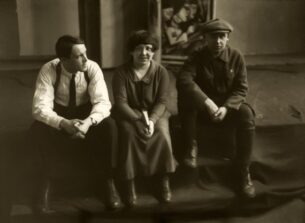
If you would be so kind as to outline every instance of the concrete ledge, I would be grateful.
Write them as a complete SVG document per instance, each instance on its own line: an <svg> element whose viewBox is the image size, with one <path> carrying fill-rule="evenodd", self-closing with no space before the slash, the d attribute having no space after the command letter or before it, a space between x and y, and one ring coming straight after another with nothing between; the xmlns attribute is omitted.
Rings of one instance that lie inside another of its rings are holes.
<svg viewBox="0 0 305 223"><path fill-rule="evenodd" d="M246 64L251 67L253 66L272 65L282 65L301 64L305 64L305 54L282 54L278 55L245 55Z"/></svg>
<svg viewBox="0 0 305 223"><path fill-rule="evenodd" d="M266 55L245 55L246 64L250 67L254 66L269 65L282 65L301 64L305 64L305 55L303 52L298 54L288 54ZM50 60L56 56L33 56L31 57L24 57L16 58L0 59L0 71L19 70L39 70L42 65L46 62ZM184 57L176 59L175 57L171 58L170 56L170 60L164 60L165 65L175 65L182 66L184 62L187 58L185 55Z"/></svg>

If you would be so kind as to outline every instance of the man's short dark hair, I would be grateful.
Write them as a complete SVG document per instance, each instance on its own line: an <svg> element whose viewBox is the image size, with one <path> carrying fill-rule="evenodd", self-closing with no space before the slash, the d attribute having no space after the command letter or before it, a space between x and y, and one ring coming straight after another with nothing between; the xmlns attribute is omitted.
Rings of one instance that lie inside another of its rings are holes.
<svg viewBox="0 0 305 223"><path fill-rule="evenodd" d="M77 37L74 37L69 35L66 35L59 37L57 41L55 46L56 54L58 58L70 58L72 50L72 47L77 44L84 44L84 42L81 38Z"/></svg>
<svg viewBox="0 0 305 223"><path fill-rule="evenodd" d="M158 49L159 45L159 41L157 37L153 34L145 30L140 30L133 32L130 36L127 42L127 48L129 52L130 52L134 51L135 47L140 44L151 44L153 47L153 51L159 50Z"/></svg>

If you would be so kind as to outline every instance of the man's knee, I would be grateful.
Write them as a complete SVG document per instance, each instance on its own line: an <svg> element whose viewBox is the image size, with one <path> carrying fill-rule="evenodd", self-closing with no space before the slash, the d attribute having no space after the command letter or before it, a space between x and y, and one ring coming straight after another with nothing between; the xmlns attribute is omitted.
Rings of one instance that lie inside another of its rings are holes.
<svg viewBox="0 0 305 223"><path fill-rule="evenodd" d="M108 117L104 119L97 125L96 126L92 126L91 131L95 133L93 133L95 136L96 132L98 134L104 134L108 135L108 134L112 135L116 135L117 133L117 128L116 123L114 119L110 117Z"/></svg>
<svg viewBox="0 0 305 223"><path fill-rule="evenodd" d="M235 112L237 113L235 113L237 117L236 117L238 121L241 126L241 127L249 129L254 129L255 127L255 114L253 108L249 107L251 106L247 104L243 104L239 107L241 108Z"/></svg>
<svg viewBox="0 0 305 223"><path fill-rule="evenodd" d="M116 122L110 117L106 117L108 118L103 119L98 125L90 127L86 137L88 143L94 145L94 146L104 144L114 144L117 140L118 135L117 130Z"/></svg>
<svg viewBox="0 0 305 223"><path fill-rule="evenodd" d="M110 116L102 120L102 122L98 125L102 126L107 129L111 129L116 128L116 124L115 120L111 117Z"/></svg>

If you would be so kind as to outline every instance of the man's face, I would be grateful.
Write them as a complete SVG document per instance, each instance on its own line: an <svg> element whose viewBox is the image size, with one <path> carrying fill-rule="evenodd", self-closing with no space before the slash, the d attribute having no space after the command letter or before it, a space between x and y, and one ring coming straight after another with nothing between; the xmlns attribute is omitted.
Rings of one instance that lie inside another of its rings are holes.
<svg viewBox="0 0 305 223"><path fill-rule="evenodd" d="M83 72L87 70L87 62L88 60L86 52L87 51L85 45L83 44L77 44L72 47L71 55L70 58L64 60L66 60L67 67L69 67L69 72L75 73L75 72L79 71Z"/></svg>
<svg viewBox="0 0 305 223"><path fill-rule="evenodd" d="M151 44L140 44L135 47L135 48L131 53L131 57L132 55L134 65L139 66L141 66L148 65L153 58L154 54L153 47Z"/></svg>
<svg viewBox="0 0 305 223"><path fill-rule="evenodd" d="M212 32L214 33L209 33L205 34L205 41L206 39L207 46L211 52L211 53L216 55L223 51L225 48L229 39L228 36L229 34L226 32Z"/></svg>

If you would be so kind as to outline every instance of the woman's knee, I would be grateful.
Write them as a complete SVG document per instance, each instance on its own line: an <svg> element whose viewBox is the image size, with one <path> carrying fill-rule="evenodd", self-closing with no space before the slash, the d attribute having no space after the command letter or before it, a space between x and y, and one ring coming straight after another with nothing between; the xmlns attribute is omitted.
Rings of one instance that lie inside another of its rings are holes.
<svg viewBox="0 0 305 223"><path fill-rule="evenodd" d="M157 122L156 126L155 127L155 134L157 134L161 137L163 138L167 138L170 134L169 129L169 125L168 120L162 120L161 122Z"/></svg>
<svg viewBox="0 0 305 223"><path fill-rule="evenodd" d="M134 125L130 122L123 120L124 121L120 121L119 124L120 134L121 134L129 138L130 137L135 137L136 133L136 130Z"/></svg>

